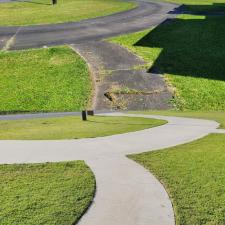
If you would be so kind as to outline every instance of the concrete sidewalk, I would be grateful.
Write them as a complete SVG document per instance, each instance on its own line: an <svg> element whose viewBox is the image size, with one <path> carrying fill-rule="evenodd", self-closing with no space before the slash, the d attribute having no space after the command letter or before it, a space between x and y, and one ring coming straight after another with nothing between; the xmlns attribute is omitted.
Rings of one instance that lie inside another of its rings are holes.
<svg viewBox="0 0 225 225"><path fill-rule="evenodd" d="M172 205L167 194L162 185L158 182L156 178L138 164L126 158L126 154L140 153L146 151L150 151L168 147L189 142L202 137L213 132L217 132L218 123L212 121L196 119L143 115L128 115L120 113L105 114L113 116L129 116L138 117L142 116L148 118L164 119L168 121L168 124L150 129L129 133L91 139L70 140L56 141L0 141L0 163L26 163L49 162L72 160L84 160L91 168L96 176L97 188L96 196L92 205L88 211L83 217L78 224L83 225L175 225Z"/></svg>

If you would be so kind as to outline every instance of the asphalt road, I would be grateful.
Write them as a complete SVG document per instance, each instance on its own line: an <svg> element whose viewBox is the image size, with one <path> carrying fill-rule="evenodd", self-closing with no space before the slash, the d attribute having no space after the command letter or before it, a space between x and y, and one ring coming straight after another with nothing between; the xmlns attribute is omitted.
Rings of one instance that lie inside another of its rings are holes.
<svg viewBox="0 0 225 225"><path fill-rule="evenodd" d="M67 44L74 44L99 40L109 37L140 30L154 26L159 24L166 19L174 16L173 11L179 6L171 3L154 2L137 0L138 7L128 11L118 13L108 16L85 20L78 22L74 22L58 24L48 25L24 26L20 26L0 27L0 49L14 50L19 49L36 48L45 46L49 46Z"/></svg>

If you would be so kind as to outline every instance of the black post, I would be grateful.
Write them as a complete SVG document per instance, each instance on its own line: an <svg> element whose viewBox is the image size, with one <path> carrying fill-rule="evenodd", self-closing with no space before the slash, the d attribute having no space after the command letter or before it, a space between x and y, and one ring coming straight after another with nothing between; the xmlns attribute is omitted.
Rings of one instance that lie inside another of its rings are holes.
<svg viewBox="0 0 225 225"><path fill-rule="evenodd" d="M83 110L82 113L82 120L85 121L87 120L87 115L85 110Z"/></svg>
<svg viewBox="0 0 225 225"><path fill-rule="evenodd" d="M54 5L57 4L57 0L52 0L52 4Z"/></svg>
<svg viewBox="0 0 225 225"><path fill-rule="evenodd" d="M94 116L94 110L88 110L87 113L87 115Z"/></svg>

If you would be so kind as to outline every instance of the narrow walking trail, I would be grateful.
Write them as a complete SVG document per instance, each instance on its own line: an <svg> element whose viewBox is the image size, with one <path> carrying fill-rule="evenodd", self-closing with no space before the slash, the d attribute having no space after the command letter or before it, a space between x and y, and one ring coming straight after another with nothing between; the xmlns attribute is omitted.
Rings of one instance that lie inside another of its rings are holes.
<svg viewBox="0 0 225 225"><path fill-rule="evenodd" d="M162 185L158 182L156 178L143 168L126 157L127 154L140 153L146 151L156 150L192 141L213 132L217 132L218 123L212 121L196 119L159 116L141 115L131 115L120 113L109 113L100 115L143 117L149 118L164 119L169 122L162 126L135 132L91 139L70 140L56 141L0 141L0 163L26 163L49 162L72 160L85 160L96 176L97 190L93 203L90 208L77 225L175 225L173 209L168 196Z"/></svg>

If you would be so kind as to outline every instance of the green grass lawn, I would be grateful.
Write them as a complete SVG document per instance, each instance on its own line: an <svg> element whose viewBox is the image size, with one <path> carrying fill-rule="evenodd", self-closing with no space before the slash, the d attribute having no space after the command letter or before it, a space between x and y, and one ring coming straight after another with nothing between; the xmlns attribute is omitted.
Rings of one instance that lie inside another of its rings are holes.
<svg viewBox="0 0 225 225"><path fill-rule="evenodd" d="M23 25L42 24L59 23L77 21L85 19L108 15L114 13L135 8L136 4L129 2L125 2L118 0L58 0L58 4L54 6L51 5L51 0L30 0L22 2L17 1L12 3L6 3L0 4L0 25Z"/></svg>
<svg viewBox="0 0 225 225"><path fill-rule="evenodd" d="M145 59L150 64L150 70L154 68L164 74L167 81L173 85L176 97L172 101L178 109L198 110L207 111L221 111L225 110L225 46L224 38L225 34L225 16L215 17L217 16L199 16L183 15L178 18L174 19L169 23L162 24L151 30L147 30L136 33L120 36L110 40L128 48Z"/></svg>
<svg viewBox="0 0 225 225"><path fill-rule="evenodd" d="M68 47L58 47L52 48L9 52L0 52L0 113L26 112L49 111L67 111L80 110L86 107L91 99L91 94L92 86L87 65L83 59Z"/></svg>
<svg viewBox="0 0 225 225"><path fill-rule="evenodd" d="M204 138L188 144L178 146L164 150L145 153L129 156L149 170L163 183L167 190L173 203L176 217L176 225L198 225L202 224L213 225L225 225L225 142L225 134L212 134Z"/></svg>
<svg viewBox="0 0 225 225"><path fill-rule="evenodd" d="M0 165L0 187L1 191L0 198L0 224L9 225L19 224L26 225L51 225L55 224L62 225L70 225L75 223L80 218L91 202L93 198L95 190L95 180L93 174L83 161L76 161L74 162L70 162L38 164L26 164Z"/></svg>
<svg viewBox="0 0 225 225"><path fill-rule="evenodd" d="M225 130L225 111L223 112L209 112L191 111L178 111L170 110L166 111L162 110L163 111L135 111L131 113L151 114L156 115L172 116L185 117L196 118L213 120L218 122L219 124L220 122L220 128L224 128Z"/></svg>
<svg viewBox="0 0 225 225"><path fill-rule="evenodd" d="M79 116L67 116L65 117L52 118L34 119L21 120L5 121L0 121L0 139L2 140L6 139L7 140L13 139L20 140L32 140L65 139L93 138L95 137L104 136L129 132L145 129L165 124L167 121L153 119L141 118L123 117L119 117L89 116L87 121L82 121Z"/></svg>

